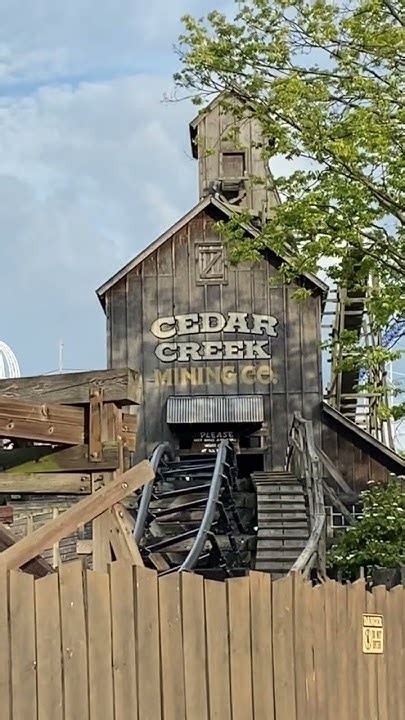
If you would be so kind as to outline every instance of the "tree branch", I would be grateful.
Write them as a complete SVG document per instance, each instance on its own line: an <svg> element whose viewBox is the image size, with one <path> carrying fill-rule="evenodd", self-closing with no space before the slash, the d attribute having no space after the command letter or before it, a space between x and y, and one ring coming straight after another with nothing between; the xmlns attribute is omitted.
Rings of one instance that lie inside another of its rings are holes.
<svg viewBox="0 0 405 720"><path fill-rule="evenodd" d="M390 13L400 24L403 28L405 25L405 21L399 14L394 6L390 0L381 0Z"/></svg>

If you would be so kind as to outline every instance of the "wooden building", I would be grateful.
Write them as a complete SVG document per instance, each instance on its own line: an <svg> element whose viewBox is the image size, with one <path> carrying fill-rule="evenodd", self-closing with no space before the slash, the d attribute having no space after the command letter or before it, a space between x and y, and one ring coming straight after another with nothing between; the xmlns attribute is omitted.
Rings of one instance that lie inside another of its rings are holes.
<svg viewBox="0 0 405 720"><path fill-rule="evenodd" d="M250 220L242 226L247 239L254 239L279 200L260 150L266 144L259 125L246 114L236 122L228 102L219 97L190 124L192 148L199 165L200 193L197 205L97 290L107 318L108 370L54 377L24 378L0 383L0 438L7 438L7 448L0 455L2 495L10 520L14 512L14 536L4 529L0 542L7 548L2 563L11 569L50 547L54 565L77 554L86 554L96 569L105 569L111 559L128 558L164 573L180 570L199 572L210 578L245 574L251 568L268 571L276 577L294 571L326 577L326 537L332 538L335 524L353 524L358 494L371 480L385 481L390 473L404 475L405 461L322 399L321 322L329 288L313 274L304 274L288 286L277 271L286 260L267 247L254 262L232 263L220 228L244 208L250 210ZM147 457L151 462L126 471L133 462ZM307 290L305 301L297 301L295 295L302 287ZM32 540L11 545L33 529ZM50 570L41 558L39 571ZM78 531L62 545L58 540ZM76 503L82 493L90 496Z"/></svg>
<svg viewBox="0 0 405 720"><path fill-rule="evenodd" d="M294 411L313 421L317 440L353 490L360 491L369 480L386 478L388 472L403 473L403 460L323 403L321 375L321 319L328 288L318 277L306 273L295 284L285 285L276 273L283 259L269 248L258 262L231 265L226 245L217 228L218 221L227 222L241 206L252 210L252 222L245 227L246 237L256 237L260 223L278 200L259 147L265 143L258 123L246 116L237 129L227 102L222 108L220 96L190 124L193 154L199 163L199 203L96 291L107 316L108 367L132 366L143 375L143 403L139 412L138 451L140 457L150 454L155 446L165 438L174 442L182 455L208 449L221 437L231 436L238 445L241 463L250 471L283 469L288 437ZM310 289L310 297L302 303L293 298L298 285Z"/></svg>

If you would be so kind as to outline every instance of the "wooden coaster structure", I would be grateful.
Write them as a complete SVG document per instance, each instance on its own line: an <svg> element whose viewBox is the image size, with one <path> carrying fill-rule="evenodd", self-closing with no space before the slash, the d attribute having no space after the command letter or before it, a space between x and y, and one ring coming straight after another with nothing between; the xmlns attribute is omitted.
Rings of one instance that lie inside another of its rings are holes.
<svg viewBox="0 0 405 720"><path fill-rule="evenodd" d="M8 441L0 451L0 496L36 494L49 496L52 508L52 498L68 495L75 499L72 506L20 540L4 524L0 525L0 566L9 569L21 567L39 577L54 569L39 556L45 549L58 548L58 542L91 521L92 525L91 540L77 540L77 555L91 555L92 569L104 571L113 559L129 560L136 564L143 564L133 536L133 519L124 504L125 498L154 477L147 461L132 468L130 459L136 445L136 406L140 401L140 378L134 370L125 369L29 377L0 381L0 438ZM77 501L79 495L85 497Z"/></svg>

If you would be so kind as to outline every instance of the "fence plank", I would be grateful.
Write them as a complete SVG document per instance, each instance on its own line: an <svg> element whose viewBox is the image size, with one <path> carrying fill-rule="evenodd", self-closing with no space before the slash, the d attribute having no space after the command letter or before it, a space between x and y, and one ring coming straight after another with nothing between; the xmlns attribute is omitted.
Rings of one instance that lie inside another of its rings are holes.
<svg viewBox="0 0 405 720"><path fill-rule="evenodd" d="M326 692L328 700L327 716L329 720L335 720L336 714L336 709L339 705L339 698L337 690L336 677L338 673L337 636L336 597L336 583L331 580L327 580L323 587L324 592L325 610L325 641L326 663Z"/></svg>
<svg viewBox="0 0 405 720"><path fill-rule="evenodd" d="M185 720L185 698L183 664L182 629L180 581L180 574L172 574L159 578L159 589L160 640L161 647L163 707L163 716L165 720Z"/></svg>
<svg viewBox="0 0 405 720"><path fill-rule="evenodd" d="M59 591L59 579L57 574L52 574L35 581L35 604L36 626L37 662L38 720L63 720L62 654Z"/></svg>
<svg viewBox="0 0 405 720"><path fill-rule="evenodd" d="M367 607L366 588L364 580L358 580L353 585L351 589L353 596L353 609L355 614L354 621L352 626L355 667L353 668L352 675L354 679L357 677L357 686L356 690L357 700L357 711L359 717L370 718L369 699L369 689L368 691L369 678L367 660L367 655L363 654L362 639L363 613L367 612Z"/></svg>
<svg viewBox="0 0 405 720"><path fill-rule="evenodd" d="M86 631L85 612L83 585L82 565L80 560L63 564L59 567L62 639L64 678L64 690L65 720L88 720L89 716L88 697L88 677Z"/></svg>
<svg viewBox="0 0 405 720"><path fill-rule="evenodd" d="M229 661L229 653L227 619L226 586L222 583L212 580L204 580L206 616L207 654L209 698L210 720L231 720L231 707Z"/></svg>
<svg viewBox="0 0 405 720"><path fill-rule="evenodd" d="M316 688L314 668L314 655L311 610L313 588L311 584L303 580L301 574L294 574L294 644L295 666L296 704L297 720L306 720L315 717L316 707Z"/></svg>
<svg viewBox="0 0 405 720"><path fill-rule="evenodd" d="M367 675L368 681L367 685L369 716L370 720L378 720L379 717L378 712L377 678L377 656L369 654L371 655L365 655L365 665L367 669ZM375 598L371 592L366 592L366 612L372 614L376 613Z"/></svg>
<svg viewBox="0 0 405 720"><path fill-rule="evenodd" d="M385 618L385 624L386 646L385 650L387 666L387 677L388 715L391 720L402 720L405 716L405 638L403 635L401 602L404 591L400 585L391 589L386 598L387 604Z"/></svg>
<svg viewBox="0 0 405 720"><path fill-rule="evenodd" d="M10 638L8 608L8 577L6 572L0 570L0 699L0 720L10 720L11 700L10 694L11 690L10 659Z"/></svg>
<svg viewBox="0 0 405 720"><path fill-rule="evenodd" d="M270 574L251 572L249 577L250 587L250 611L251 627L252 661L253 703L255 720L275 720L274 707L273 664L272 630L271 579Z"/></svg>
<svg viewBox="0 0 405 720"><path fill-rule="evenodd" d="M89 694L90 716L91 720L109 720L114 717L112 666L112 641L111 637L112 629L109 579L108 574L94 571L86 571L87 605L89 681Z"/></svg>
<svg viewBox="0 0 405 720"><path fill-rule="evenodd" d="M398 625L402 626L402 640L401 661L400 670L402 681L402 688L404 687L405 677L405 585L404 582L402 588L402 593L397 593L401 596L397 598L398 614ZM405 692L402 692L402 703L404 706L404 712L402 717L405 717Z"/></svg>
<svg viewBox="0 0 405 720"><path fill-rule="evenodd" d="M387 680L386 651L382 654L376 656L377 672L377 687L378 709L378 720L388 720ZM376 613L384 615L384 638L386 641L386 631L385 627L386 615L386 598L387 592L385 586L380 585L372 589L375 600Z"/></svg>
<svg viewBox="0 0 405 720"><path fill-rule="evenodd" d="M297 720L306 720L307 716L307 673L305 648L311 636L311 627L308 628L308 615L304 609L306 583L301 574L294 572L293 577L293 601L294 615L293 622L294 644L295 680L296 712L297 716Z"/></svg>
<svg viewBox="0 0 405 720"><path fill-rule="evenodd" d="M184 669L185 683L186 715L187 720L208 720L207 678L206 667L206 644L205 629L204 586L203 577L190 573L183 573L181 577L183 632Z"/></svg>
<svg viewBox="0 0 405 720"><path fill-rule="evenodd" d="M140 720L161 720L161 684L160 661L159 632L159 613L157 573L153 570L135 567L136 604L136 630L137 652L138 688L138 703Z"/></svg>
<svg viewBox="0 0 405 720"><path fill-rule="evenodd" d="M296 720L296 715L294 654L293 650L293 576L288 576L273 583L273 618L272 629L273 635L275 706L277 720Z"/></svg>
<svg viewBox="0 0 405 720"><path fill-rule="evenodd" d="M136 667L134 589L133 566L126 562L118 561L110 564L110 582L112 626L112 647L115 720L127 720L130 707L136 716L137 700L137 680Z"/></svg>
<svg viewBox="0 0 405 720"><path fill-rule="evenodd" d="M402 720L405 715L404 589L399 587L387 592L384 586L367 593L362 580L349 587L329 581L315 588L295 575L273 583L269 575L258 573L222 583L191 574L171 575L158 579L155 572L123 562L112 563L109 575L87 571L85 595L81 562L63 564L58 572L34 582L33 576L20 572L0 573L0 720L123 720L132 717L147 720L249 720L331 720L338 715L340 720ZM384 655L370 655L362 653L362 613L383 613L385 633Z"/></svg>
<svg viewBox="0 0 405 720"><path fill-rule="evenodd" d="M364 586L363 581L358 581L356 584L347 586L347 605L348 629L346 650L347 654L350 659L349 666L348 685L350 701L350 708L353 717L361 717L359 713L361 704L360 697L362 690L360 686L360 668L359 655L362 654L361 625L361 611L359 604L358 588L361 587L360 592L364 592Z"/></svg>
<svg viewBox="0 0 405 720"><path fill-rule="evenodd" d="M316 713L315 717L323 718L327 718L327 712L328 705L326 681L326 647L325 624L325 594L323 585L318 585L313 588L312 593L311 613L314 655L314 669L316 685Z"/></svg>
<svg viewBox="0 0 405 720"><path fill-rule="evenodd" d="M232 720L253 720L253 709L251 655L250 608L249 577L239 577L227 581L228 616L229 628L231 692Z"/></svg>
<svg viewBox="0 0 405 720"><path fill-rule="evenodd" d="M18 572L11 572L9 580L10 584L10 624L11 648L12 698L12 720L36 720L37 714L36 667L35 609L34 592L34 579L32 575Z"/></svg>
<svg viewBox="0 0 405 720"><path fill-rule="evenodd" d="M337 691L339 699L339 716L340 720L352 720L352 716L350 708L349 685L349 666L347 661L342 661L342 658L346 658L347 652L348 623L347 606L347 586L338 583L336 587L336 612L337 634L337 646L336 650L339 666L336 678Z"/></svg>

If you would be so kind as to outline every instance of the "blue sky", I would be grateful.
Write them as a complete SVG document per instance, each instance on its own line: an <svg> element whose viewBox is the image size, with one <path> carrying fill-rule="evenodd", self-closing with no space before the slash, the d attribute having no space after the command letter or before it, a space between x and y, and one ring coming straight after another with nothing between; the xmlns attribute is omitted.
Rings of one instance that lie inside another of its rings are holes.
<svg viewBox="0 0 405 720"><path fill-rule="evenodd" d="M178 68L173 47L181 30L180 17L185 13L201 16L214 7L225 11L234 7L233 0L85 0L76 0L70 4L60 0L1 0L0 11L0 339L13 347L25 375L49 372L58 368L60 340L64 343L64 369L105 368L105 317L94 293L96 288L193 205L197 198L196 165L189 150L188 123L195 111L189 102L163 103L163 95L173 90L172 73ZM405 372L404 362L399 364L398 371Z"/></svg>
<svg viewBox="0 0 405 720"><path fill-rule="evenodd" d="M3 0L0 6L0 276L0 339L10 344L18 357L23 374L45 373L57 368L60 339L64 344L64 365L67 370L105 367L104 315L94 293L97 287L197 201L196 167L190 153L187 127L195 109L187 102L165 104L161 99L173 89L172 75L178 61L172 49L181 30L180 17L185 13L200 15L213 8L225 9L231 3L218 0L152 0L77 0L70 4L56 0Z"/></svg>

